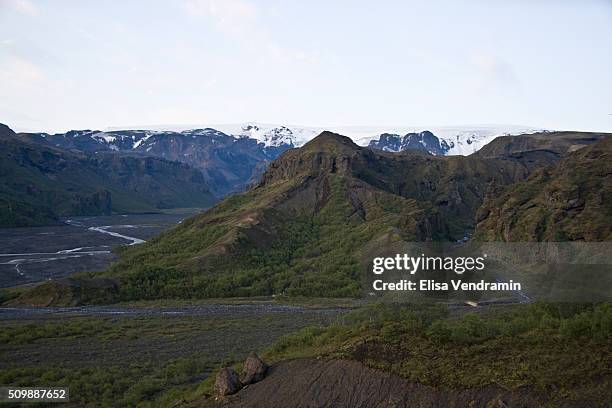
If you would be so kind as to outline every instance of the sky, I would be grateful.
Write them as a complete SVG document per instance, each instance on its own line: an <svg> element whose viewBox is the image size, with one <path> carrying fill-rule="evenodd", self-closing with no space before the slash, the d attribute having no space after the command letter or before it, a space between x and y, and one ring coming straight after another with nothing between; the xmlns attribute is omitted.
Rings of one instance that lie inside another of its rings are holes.
<svg viewBox="0 0 612 408"><path fill-rule="evenodd" d="M477 0L453 1L217 0L133 1L77 0L0 0L0 121L19 131L59 131L143 125L239 123L248 121L315 126L341 125L398 126L425 124L443 126L478 124L511 124L550 129L612 131L612 0Z"/></svg>

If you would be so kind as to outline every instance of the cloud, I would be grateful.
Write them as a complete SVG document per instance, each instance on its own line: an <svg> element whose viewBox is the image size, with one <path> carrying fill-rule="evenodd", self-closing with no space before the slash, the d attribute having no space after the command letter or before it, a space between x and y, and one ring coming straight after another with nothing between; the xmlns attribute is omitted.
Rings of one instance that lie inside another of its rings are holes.
<svg viewBox="0 0 612 408"><path fill-rule="evenodd" d="M15 87L31 87L31 88L39 86L45 78L41 69L36 65L21 58L14 56L9 56L4 58L0 59L0 86L4 89Z"/></svg>
<svg viewBox="0 0 612 408"><path fill-rule="evenodd" d="M471 69L467 77L471 88L482 97L488 96L505 97L516 97L522 94L524 90L519 77L516 72L513 64L502 58L489 53L480 53L472 56L468 62Z"/></svg>
<svg viewBox="0 0 612 408"><path fill-rule="evenodd" d="M235 41L254 54L257 62L261 65L282 63L286 64L291 63L304 65L320 63L321 53L317 50L310 50L297 47L284 47L275 40L271 32L266 28L267 24L261 21L262 17L280 18L281 14L275 7L261 10L252 2L245 0L184 0L183 8L186 13L194 18L200 18L212 22L216 29L233 37Z"/></svg>
<svg viewBox="0 0 612 408"><path fill-rule="evenodd" d="M33 16L39 14L39 9L34 3L29 0L0 0L0 8L6 7L21 13Z"/></svg>
<svg viewBox="0 0 612 408"><path fill-rule="evenodd" d="M490 83L494 83L498 85L517 85L519 81L513 66L505 60L499 57L489 54L477 54L472 59L472 63L484 81Z"/></svg>

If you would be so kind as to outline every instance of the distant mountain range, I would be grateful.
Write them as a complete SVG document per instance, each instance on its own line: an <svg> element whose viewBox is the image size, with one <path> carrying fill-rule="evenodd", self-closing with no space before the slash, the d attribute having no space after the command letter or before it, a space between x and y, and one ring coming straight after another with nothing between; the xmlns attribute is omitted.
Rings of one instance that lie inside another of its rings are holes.
<svg viewBox="0 0 612 408"><path fill-rule="evenodd" d="M390 152L398 152L410 149L424 151L434 155L440 156L447 155L451 148L445 140L441 140L429 131L424 131L419 133L409 133L403 136L387 133L380 135L379 139L370 141L369 147Z"/></svg>
<svg viewBox="0 0 612 408"><path fill-rule="evenodd" d="M489 241L537 240L611 240L610 134L577 132L553 132L497 138L477 153L467 156L436 156L421 149L408 149L395 153L356 145L350 138L325 131L299 148L289 150L272 161L256 186L241 194L231 195L210 209L185 221L156 239L127 249L119 261L100 275L113 281L113 290L98 298L60 283L43 284L24 294L19 301L30 304L54 302L59 291L73 292L70 303L161 298L194 298L272 295L342 297L360 296L361 272L373 254L419 241L463 242L473 231L476 238ZM417 141L429 139L429 135L417 135Z"/></svg>
<svg viewBox="0 0 612 408"><path fill-rule="evenodd" d="M132 156L103 151L92 153L71 149L60 149L45 142L43 137L18 135L8 127L0 124L0 226L19 226L42 225L58 222L59 217L69 215L97 215L119 213L155 212L161 209L181 207L208 207L216 201L201 172L185 164L156 157Z"/></svg>
<svg viewBox="0 0 612 408"><path fill-rule="evenodd" d="M205 181L212 193L219 198L233 192L243 191L249 183L255 183L265 168L265 165L284 151L294 146L284 129L278 129L278 134L273 134L262 142L244 135L232 136L211 128L186 130L181 132L169 131L139 130L94 131L88 130L70 131L64 134L26 133L19 135L33 139L40 143L63 149L76 150L87 153L116 153L163 158L167 160L183 162L202 172ZM263 138L268 135L259 135Z"/></svg>
<svg viewBox="0 0 612 408"><path fill-rule="evenodd" d="M21 133L25 137L59 148L91 153L106 152L116 152L157 157L186 163L202 171L211 192L220 198L230 193L243 191L248 185L256 183L269 162L288 149L301 146L325 130L321 128L248 123L236 125L219 125L215 128L179 129L175 130L131 129L99 131L93 130L75 130L58 134L36 133ZM429 131L403 134L387 133L364 137L363 134L372 131L367 128L353 127L350 130L359 144L382 150L396 152L408 149L423 150L435 155L471 154L497 136L506 134L510 131L530 130L526 128L509 127L504 133L501 128L485 127L468 130L464 128L449 129L439 128L444 135L439 137Z"/></svg>
<svg viewBox="0 0 612 408"><path fill-rule="evenodd" d="M373 148L390 152L397 152L409 149L422 150L434 155L466 155L473 154L498 137L512 135L536 133L536 129L524 128L510 128L506 130L495 128L477 128L472 130L464 129L440 129L440 133L437 135L428 130L417 132L409 132L404 134L392 133L384 133L377 137L360 140L363 142L368 141L367 146Z"/></svg>
<svg viewBox="0 0 612 408"><path fill-rule="evenodd" d="M168 131L181 132L199 128L213 128L228 135L236 137L246 137L254 139L266 146L275 146L279 147L285 145L295 147L300 147L324 131L331 131L348 136L357 144L361 146L367 146L373 141L379 140L382 135L392 135L402 137L416 133L427 132L431 133L443 143L448 144L448 150L443 154L452 155L467 155L473 153L498 136L513 135L532 133L543 130L538 128L512 125L483 125L446 127L434 126L414 127L392 126L331 126L323 127L301 126L274 124L265 124L252 122L239 124L218 124L207 126L189 126L171 125L155 127L140 127L152 131ZM112 129L108 132L112 132L120 129Z"/></svg>
<svg viewBox="0 0 612 408"><path fill-rule="evenodd" d="M0 176L0 195L7 204L4 208L13 215L20 213L25 217L7 217L0 225L39 225L63 215L96 214L119 212L153 211L157 209L192 206L205 207L230 194L244 191L248 186L257 184L269 163L287 150L302 146L323 131L319 128L248 123L237 125L218 125L219 129L207 128L166 130L150 129L72 130L65 133L14 133L8 128L3 128L3 165L7 172ZM401 136L396 133L384 133L373 136L362 136L375 130L370 128L354 127L349 129L360 144L388 152L419 150L429 154L440 156L477 150L484 142L502 133L499 128L483 127L472 130L460 129L438 129L444 135L439 137L430 131L410 132ZM33 164L34 170L24 168L24 158L35 154L42 163L58 156L72 171L50 167L42 170ZM75 180L79 174L94 174L87 177L96 183ZM70 192L70 200L57 191Z"/></svg>
<svg viewBox="0 0 612 408"><path fill-rule="evenodd" d="M104 274L120 279L123 298L250 296L280 294L292 296L359 296L362 262L394 245L418 241L461 241L474 230L478 221L477 235L483 239L510 240L516 237L532 240L557 237L554 233L523 234L520 229L536 230L543 224L548 232L570 224L573 231L586 225L582 234L566 232L568 238L605 240L611 238L608 220L612 212L605 201L612 182L606 174L610 135L573 132L542 133L500 139L484 154L439 157L414 149L393 153L358 146L349 138L326 131L300 148L288 151L272 162L256 187L242 194L230 197L208 211L186 221L156 241L128 249L121 260ZM561 203L545 204L551 207L534 226L530 222L536 203L547 201L545 179L532 177L549 168L553 179L562 178L567 193L559 194ZM581 162L590 157L576 178L564 175L576 160ZM569 209L564 214L556 211L558 206ZM504 204L519 199L510 208ZM588 192L577 192L582 184ZM585 228L594 232L586 236Z"/></svg>

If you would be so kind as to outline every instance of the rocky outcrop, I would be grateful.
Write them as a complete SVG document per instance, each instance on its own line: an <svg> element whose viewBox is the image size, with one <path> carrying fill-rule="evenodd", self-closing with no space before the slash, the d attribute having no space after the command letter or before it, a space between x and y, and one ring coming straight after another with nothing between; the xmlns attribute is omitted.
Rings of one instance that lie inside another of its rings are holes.
<svg viewBox="0 0 612 408"><path fill-rule="evenodd" d="M242 372L240 376L233 368L229 367L222 368L217 374L214 386L214 392L218 399L236 393L244 387L263 380L268 370L268 365L254 353L247 357L244 363Z"/></svg>
<svg viewBox="0 0 612 408"><path fill-rule="evenodd" d="M370 154L369 149L361 148L354 143L350 138L330 132L323 132L299 149L288 151L270 164L259 185L263 186L282 181L308 176L316 176L322 174L329 174L350 175L354 161L360 156Z"/></svg>
<svg viewBox="0 0 612 408"><path fill-rule="evenodd" d="M234 394L239 391L242 387L239 377L238 373L230 367L225 367L220 370L217 375L214 386L214 390L216 395L221 397L229 395Z"/></svg>
<svg viewBox="0 0 612 408"><path fill-rule="evenodd" d="M445 140L441 140L428 130L417 133L409 133L403 136L395 134L384 133L380 135L379 139L370 141L368 147L375 149L391 152L398 152L406 150L416 150L426 152L433 155L444 155L448 153L451 148Z"/></svg>
<svg viewBox="0 0 612 408"><path fill-rule="evenodd" d="M269 366L254 353L252 353L245 361L242 373L241 374L240 380L243 385L251 384L262 380L265 376Z"/></svg>
<svg viewBox="0 0 612 408"><path fill-rule="evenodd" d="M475 233L475 239L489 241L604 241L612 239L612 158L612 138L607 138L575 151L551 167L537 171L525 181L497 190L490 195L477 214L478 224Z"/></svg>
<svg viewBox="0 0 612 408"><path fill-rule="evenodd" d="M465 230L473 228L475 212L483 201L490 184L505 185L524 179L532 170L519 161L504 160L471 156L436 157L417 150L406 150L400 153L393 154L357 146L349 138L329 132L324 132L301 148L287 152L270 164L259 186L264 187L296 180L304 184L317 180L320 185L322 179L331 175L336 175L359 181L353 185L368 188L373 187L397 196L416 200L426 212L427 224L434 228L425 227L420 229L425 235L419 239L447 239L451 236L463 236ZM347 195L353 205L355 193ZM417 220L422 224L424 220Z"/></svg>
<svg viewBox="0 0 612 408"><path fill-rule="evenodd" d="M498 158L502 157L506 158L517 157L530 153L537 152L558 158L588 145L604 139L610 137L610 133L580 132L543 132L537 133L512 136L498 137L478 151L475 155L491 158Z"/></svg>

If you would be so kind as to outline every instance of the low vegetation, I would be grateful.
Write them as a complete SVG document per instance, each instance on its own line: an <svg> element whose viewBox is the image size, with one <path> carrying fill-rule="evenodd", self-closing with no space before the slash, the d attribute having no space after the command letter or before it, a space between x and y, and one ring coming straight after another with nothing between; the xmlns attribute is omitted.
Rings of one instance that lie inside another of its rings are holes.
<svg viewBox="0 0 612 408"><path fill-rule="evenodd" d="M304 311L296 316L295 312L263 311L246 313L238 307L234 312L221 308L217 313L195 316L170 315L166 317L152 316L126 317L57 317L29 320L3 321L0 333L0 384L7 386L24 386L70 387L70 406L77 407L91 406L102 407L169 407L182 399L197 392L210 374L226 364L244 359L250 352L260 350L268 346L278 337L295 331L307 325L325 325L335 318L333 314Z"/></svg>
<svg viewBox="0 0 612 408"><path fill-rule="evenodd" d="M534 392L544 394L551 400L579 401L595 396L610 400L610 384L612 379L610 345L612 338L612 304L546 304L542 303L489 310L458 315L440 306L377 305L361 309L346 317L345 322L327 327L310 327L281 339L263 355L270 361L301 357L346 358L358 360L369 366L396 374L413 382L438 387L453 388L480 387L495 385L510 389L527 387Z"/></svg>
<svg viewBox="0 0 612 408"><path fill-rule="evenodd" d="M409 222L410 214L418 211L411 201L379 193L379 199L387 198L385 207L372 212L365 221L353 217L354 210L347 202L348 182L340 177L329 177L330 190L325 207L313 214L298 208L284 212L270 208L263 210L269 199L288 186L275 186L232 197L200 217L188 221L183 225L138 248L131 248L123 252L121 260L105 274L121 278L121 300L168 298L200 298L256 296L282 296L357 297L360 293L360 252L371 236L379 235L398 222ZM235 225L237 217L257 217L256 227Z"/></svg>
<svg viewBox="0 0 612 408"><path fill-rule="evenodd" d="M550 241L554 242L575 241L612 241L612 138L608 138L575 151L549 168L538 170L526 180L513 185L490 197L479 210L478 217L480 221L476 227L475 238L484 241Z"/></svg>

